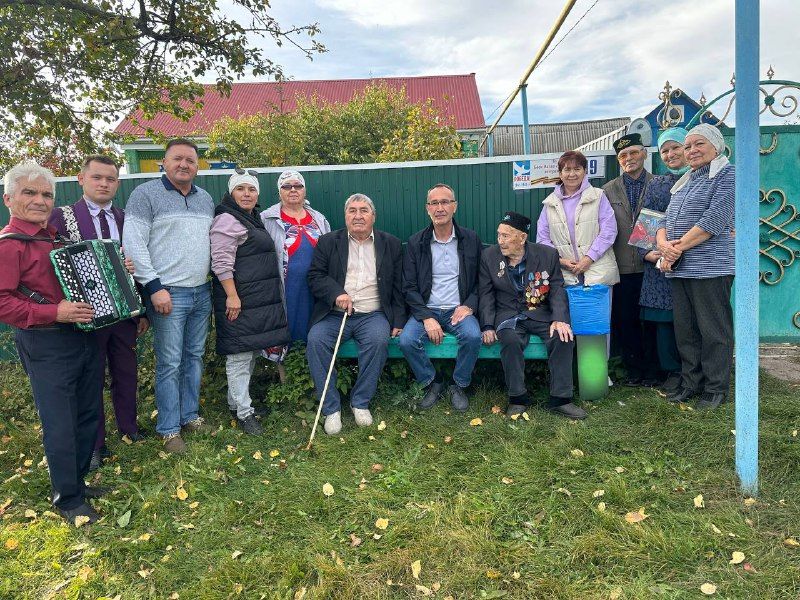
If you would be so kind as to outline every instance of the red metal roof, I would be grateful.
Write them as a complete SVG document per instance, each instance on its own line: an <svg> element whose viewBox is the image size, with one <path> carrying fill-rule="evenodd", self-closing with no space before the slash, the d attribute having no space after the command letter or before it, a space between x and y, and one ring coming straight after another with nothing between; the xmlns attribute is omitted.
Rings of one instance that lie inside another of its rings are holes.
<svg viewBox="0 0 800 600"><path fill-rule="evenodd" d="M144 136L147 126L167 136L202 135L208 132L213 124L225 116L236 117L268 112L278 109L288 112L296 109L296 97L311 98L315 93L319 99L330 103L347 102L358 92L362 91L368 84L382 82L395 89L405 86L407 96L410 101L417 103L432 98L436 107L449 123L453 118L456 129L478 129L485 125L474 73L465 75L375 78L365 79L234 83L229 97L223 97L215 91L213 85L207 85L202 108L186 122L171 115L160 113L154 119L141 122L144 127L132 123L131 118L141 117L141 111L137 109L115 128L116 134Z"/></svg>

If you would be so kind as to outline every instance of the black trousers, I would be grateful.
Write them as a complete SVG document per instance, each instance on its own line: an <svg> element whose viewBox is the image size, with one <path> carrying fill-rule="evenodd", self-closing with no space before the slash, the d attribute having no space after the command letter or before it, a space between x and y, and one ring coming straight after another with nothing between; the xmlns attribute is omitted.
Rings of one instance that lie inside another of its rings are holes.
<svg viewBox="0 0 800 600"><path fill-rule="evenodd" d="M501 344L501 361L504 372L507 391L510 398L521 397L526 395L524 351L530 341L530 335L537 335L545 344L548 355L548 365L550 373L550 405L555 406L571 402L573 394L573 355L574 341L562 342L557 334L550 338L550 323L527 319L519 319L514 329L504 329L498 332L498 339ZM514 401L521 405L522 401Z"/></svg>
<svg viewBox="0 0 800 600"><path fill-rule="evenodd" d="M103 372L95 334L81 332L70 326L59 325L50 328L16 329L15 341L22 364L31 382L35 404L42 424L44 450L47 458L53 493L53 504L59 508L67 510L85 503L85 489L84 478L88 471L98 427L98 396L102 394Z"/></svg>
<svg viewBox="0 0 800 600"><path fill-rule="evenodd" d="M657 357L646 357L643 344L642 324L640 320L640 308L639 304L643 273L620 274L620 282L613 286L613 294L611 324L612 339L622 358L629 377L637 379L656 379L659 371Z"/></svg>
<svg viewBox="0 0 800 600"><path fill-rule="evenodd" d="M730 300L733 275L703 279L674 278L670 279L672 293L675 334L681 361L682 387L699 392L728 394L733 354L733 312Z"/></svg>

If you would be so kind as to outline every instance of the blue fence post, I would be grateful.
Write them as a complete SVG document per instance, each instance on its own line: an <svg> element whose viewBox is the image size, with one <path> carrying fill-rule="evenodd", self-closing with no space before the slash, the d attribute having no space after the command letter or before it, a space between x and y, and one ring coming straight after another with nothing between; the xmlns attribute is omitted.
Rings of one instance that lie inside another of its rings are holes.
<svg viewBox="0 0 800 600"><path fill-rule="evenodd" d="M759 150L760 145L759 122L759 0L735 0L735 39L736 113L735 155L736 167L736 218L735 339L736 369L735 419L736 429L735 444L736 470L743 494L756 494L758 490L758 392L759 284L758 278L759 244Z"/></svg>
<svg viewBox="0 0 800 600"><path fill-rule="evenodd" d="M528 113L527 90L527 84L523 84L521 88L522 117L523 121L523 153L527 155L531 154L532 149L530 127Z"/></svg>

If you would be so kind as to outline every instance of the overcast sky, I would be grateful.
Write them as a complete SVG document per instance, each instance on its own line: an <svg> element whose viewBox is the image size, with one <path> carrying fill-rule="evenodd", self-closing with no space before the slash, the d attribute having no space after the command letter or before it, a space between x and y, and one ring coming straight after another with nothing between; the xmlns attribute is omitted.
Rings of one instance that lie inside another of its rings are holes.
<svg viewBox="0 0 800 600"><path fill-rule="evenodd" d="M272 0L273 13L283 25L319 22L328 52L310 61L289 47L269 51L294 80L475 73L486 119L491 124L494 112L516 86L563 6L562 0L436 0ZM657 104L666 79L696 99L704 92L709 99L728 89L734 65L734 0L600 0L546 61L530 76L528 92L531 122L551 122L624 116L642 116ZM778 78L800 80L800 0L761 0L761 74L772 64ZM580 19L596 0L578 0L556 41ZM517 100L503 122L521 123L520 105Z"/></svg>

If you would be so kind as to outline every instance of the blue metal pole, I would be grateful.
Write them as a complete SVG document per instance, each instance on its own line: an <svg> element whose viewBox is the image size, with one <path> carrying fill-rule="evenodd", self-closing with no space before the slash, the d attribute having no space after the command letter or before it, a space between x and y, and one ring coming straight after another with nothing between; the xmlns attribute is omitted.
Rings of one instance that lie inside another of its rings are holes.
<svg viewBox="0 0 800 600"><path fill-rule="evenodd" d="M523 84L521 88L522 116L523 122L523 153L527 155L531 154L531 138L528 114L527 89L527 84Z"/></svg>
<svg viewBox="0 0 800 600"><path fill-rule="evenodd" d="M487 142L488 146L487 145L488 155L489 157L493 157L494 155L493 139L494 133L490 133L487 138Z"/></svg>
<svg viewBox="0 0 800 600"><path fill-rule="evenodd" d="M758 84L759 48L759 0L735 0L735 40L736 113L735 148L736 176L736 239L735 317L736 391L735 405L736 440L735 444L736 468L742 491L748 494L756 494L758 490L758 392L759 284L758 280L759 242L759 88Z"/></svg>

